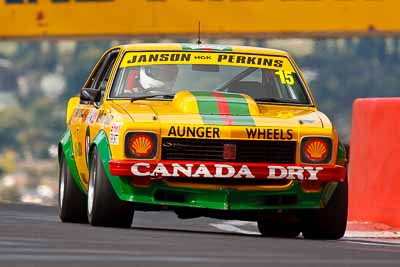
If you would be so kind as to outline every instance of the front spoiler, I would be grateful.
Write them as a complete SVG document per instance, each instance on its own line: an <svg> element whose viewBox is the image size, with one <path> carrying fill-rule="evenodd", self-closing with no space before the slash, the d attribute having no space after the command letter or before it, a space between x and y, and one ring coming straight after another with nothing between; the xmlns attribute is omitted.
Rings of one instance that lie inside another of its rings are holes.
<svg viewBox="0 0 400 267"><path fill-rule="evenodd" d="M130 177L142 177L158 179L168 177L172 177L189 178L205 178L228 179L226 178L245 179L282 179L306 181L331 181L344 182L346 175L346 168L338 165L321 165L299 164L280 164L258 163L232 162L204 162L173 160L109 160L110 172L112 175Z"/></svg>

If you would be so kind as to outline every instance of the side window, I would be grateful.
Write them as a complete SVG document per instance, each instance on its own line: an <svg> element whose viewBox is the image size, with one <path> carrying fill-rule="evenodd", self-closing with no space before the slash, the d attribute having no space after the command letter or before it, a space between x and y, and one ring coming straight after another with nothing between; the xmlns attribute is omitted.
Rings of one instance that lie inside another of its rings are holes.
<svg viewBox="0 0 400 267"><path fill-rule="evenodd" d="M107 83L110 77L112 69L118 55L119 51L120 50L113 50L103 57L101 62L97 65L97 67L95 71L90 78L90 79L86 85L85 88L97 89L101 91L101 98L99 99L102 99L105 90L107 85Z"/></svg>
<svg viewBox="0 0 400 267"><path fill-rule="evenodd" d="M90 88L94 89L95 88L94 86L96 82L97 78L98 77L99 77L102 67L104 64L106 57L107 56L103 57L100 63L98 64L96 69L92 74L87 83L84 87L86 88Z"/></svg>
<svg viewBox="0 0 400 267"><path fill-rule="evenodd" d="M110 77L111 71L116 59L118 52L116 52L112 51L106 58L104 62L101 67L101 71L99 75L94 84L94 89L99 89L102 91L104 91L106 87L108 81Z"/></svg>

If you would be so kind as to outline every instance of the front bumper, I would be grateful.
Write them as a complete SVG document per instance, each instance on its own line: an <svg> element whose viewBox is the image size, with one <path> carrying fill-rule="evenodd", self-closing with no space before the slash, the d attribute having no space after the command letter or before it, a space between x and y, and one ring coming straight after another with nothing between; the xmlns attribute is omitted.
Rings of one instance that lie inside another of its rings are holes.
<svg viewBox="0 0 400 267"><path fill-rule="evenodd" d="M325 206L336 187L337 182L344 181L346 170L343 166L334 166L292 165L277 164L206 162L166 161L144 160L110 160L105 168L106 172L118 196L122 200L141 204L148 204L160 206L202 208L208 209L246 211L255 210L288 210L318 208ZM223 186L219 185L211 186L205 183L211 179L218 181L240 181L244 184L251 181L280 181L277 179L287 179L287 186L254 186L250 189L246 186ZM321 190L313 191L306 191L303 187L304 183L308 183L316 180L322 186ZM206 176L204 187L199 189L191 181L195 180L199 181ZM177 177L182 181L188 180L180 185L176 183L171 183L167 180ZM234 178L239 174L239 178Z"/></svg>
<svg viewBox="0 0 400 267"><path fill-rule="evenodd" d="M257 163L233 162L193 162L177 160L178 161L164 160L110 160L109 165L110 173L115 176L134 177L142 177L158 179L163 178L174 177L187 178L189 182L191 178L205 178L228 179L271 179L276 180L285 179L289 180L310 181L339 182L343 182L346 175L346 168L338 165L321 165L299 164L279 164Z"/></svg>

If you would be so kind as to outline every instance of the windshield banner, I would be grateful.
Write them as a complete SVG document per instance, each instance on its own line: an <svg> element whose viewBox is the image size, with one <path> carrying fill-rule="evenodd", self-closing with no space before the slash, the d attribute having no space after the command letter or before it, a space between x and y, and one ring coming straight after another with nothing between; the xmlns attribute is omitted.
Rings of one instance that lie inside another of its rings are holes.
<svg viewBox="0 0 400 267"><path fill-rule="evenodd" d="M195 52L163 51L161 52L129 52L125 54L120 65L120 68L135 66L162 64L198 64L221 65L244 67L267 68L265 69L283 70L289 72L295 72L288 58L284 56L277 56L254 54L213 52Z"/></svg>

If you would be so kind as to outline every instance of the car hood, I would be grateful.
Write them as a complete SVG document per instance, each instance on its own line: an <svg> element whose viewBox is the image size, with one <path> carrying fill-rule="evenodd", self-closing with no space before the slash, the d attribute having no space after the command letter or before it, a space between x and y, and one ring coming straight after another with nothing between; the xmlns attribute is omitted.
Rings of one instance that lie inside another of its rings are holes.
<svg viewBox="0 0 400 267"><path fill-rule="evenodd" d="M197 124L219 125L242 126L297 126L302 125L305 127L323 127L323 115L313 107L305 107L282 105L276 105L258 104L250 97L242 94L222 93L213 94L208 92L199 92L193 93L186 91L182 91L176 94L172 101L166 100L140 100L132 102L128 101L115 101L113 102L124 110L131 118L135 122L153 122L156 120L162 123Z"/></svg>
<svg viewBox="0 0 400 267"><path fill-rule="evenodd" d="M205 92L196 92L182 91L177 93L173 100L138 100L131 103L130 101L114 101L114 104L119 106L125 113L129 115L133 123L141 123L142 125L151 124L152 128L156 127L161 129L162 135L170 136L172 127L178 129L177 127L201 126L225 128L230 128L229 133L226 134L230 139L235 137L233 126L242 126L240 128L246 127L246 131L259 128L270 128L274 131L277 127L282 130L281 137L288 133L289 128L293 137L298 137L301 128L318 128L331 127L329 120L320 112L314 107L262 104L257 104L251 97L242 94Z"/></svg>

